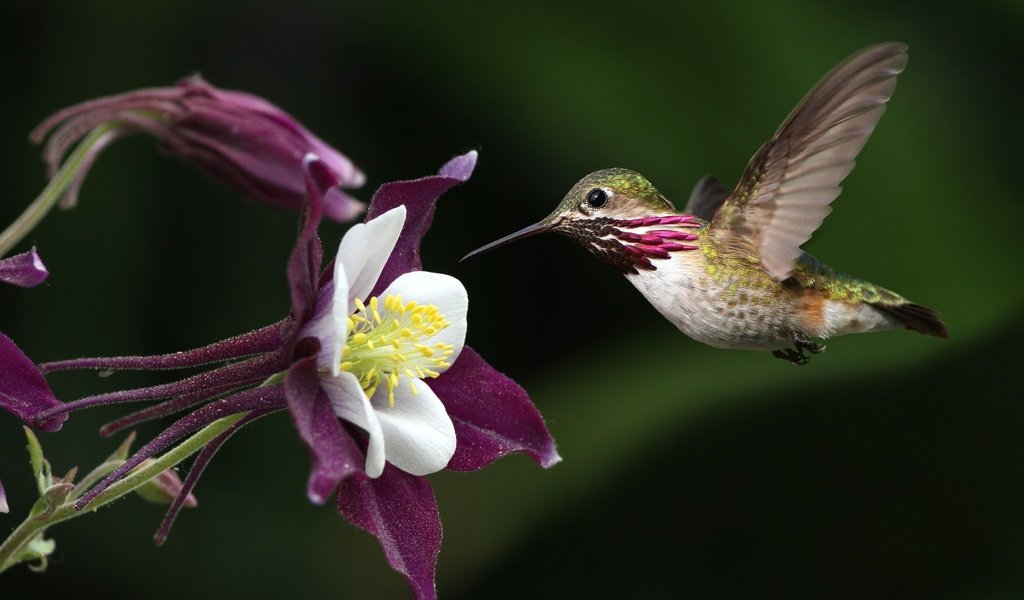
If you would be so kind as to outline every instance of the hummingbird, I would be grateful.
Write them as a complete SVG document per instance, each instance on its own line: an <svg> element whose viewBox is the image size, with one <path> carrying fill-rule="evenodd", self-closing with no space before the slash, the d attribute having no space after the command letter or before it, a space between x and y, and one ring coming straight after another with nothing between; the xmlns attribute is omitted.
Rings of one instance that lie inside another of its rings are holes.
<svg viewBox="0 0 1024 600"><path fill-rule="evenodd" d="M947 339L949 332L937 311L912 302L893 291L833 269L801 249L831 210L830 203L842 192L840 186L881 117L908 59L906 44L884 43L860 50L837 65L810 90L773 135L750 159L738 184L731 190L709 174L696 184L682 213L640 173L619 167L592 172L577 182L547 218L467 254L462 260L539 233L554 232L571 237L599 259L624 275L665 318L688 336L711 347L771 351L775 357L804 365L825 346L817 341L840 335L903 328Z"/></svg>

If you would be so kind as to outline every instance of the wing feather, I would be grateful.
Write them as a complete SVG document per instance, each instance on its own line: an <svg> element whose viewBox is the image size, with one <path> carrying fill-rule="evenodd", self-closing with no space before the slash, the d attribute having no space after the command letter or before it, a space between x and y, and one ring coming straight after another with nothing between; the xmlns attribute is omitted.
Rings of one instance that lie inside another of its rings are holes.
<svg viewBox="0 0 1024 600"><path fill-rule="evenodd" d="M895 89L897 76L907 65L907 48L904 44L890 43L869 47L851 56L832 70L805 96L772 137L751 159L739 184L714 215L712 226L717 235L743 239L757 255L764 269L779 281L789 277L802 251L800 246L808 240L830 212L829 204L841 193L840 184L855 166L855 159L871 135Z"/></svg>

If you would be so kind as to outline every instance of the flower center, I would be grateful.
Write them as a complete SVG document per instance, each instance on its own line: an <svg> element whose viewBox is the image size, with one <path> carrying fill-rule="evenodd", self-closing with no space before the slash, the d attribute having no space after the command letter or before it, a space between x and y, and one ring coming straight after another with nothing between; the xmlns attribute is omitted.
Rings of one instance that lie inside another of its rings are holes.
<svg viewBox="0 0 1024 600"><path fill-rule="evenodd" d="M370 398L382 383L387 386L389 405L393 407L395 401L394 390L398 386L400 376L407 376L410 380L438 377L439 371L451 366L446 360L453 352L455 346L441 342L430 343L431 337L451 325L435 305L421 305L414 301L404 302L400 295L388 295L383 300L383 315L378 297L371 297L366 304L358 299L353 300L357 310L348 318L348 335L343 350L340 369L353 374ZM416 389L411 380L408 386L415 395Z"/></svg>

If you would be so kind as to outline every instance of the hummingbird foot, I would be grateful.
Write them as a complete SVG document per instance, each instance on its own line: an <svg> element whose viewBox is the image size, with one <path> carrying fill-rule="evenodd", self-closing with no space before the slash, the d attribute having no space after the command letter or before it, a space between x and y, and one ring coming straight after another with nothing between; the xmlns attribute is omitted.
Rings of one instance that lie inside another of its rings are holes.
<svg viewBox="0 0 1024 600"><path fill-rule="evenodd" d="M771 352L774 357L786 360L796 365L804 365L809 362L810 358L804 354L802 349L794 349L789 348L781 350L775 350Z"/></svg>
<svg viewBox="0 0 1024 600"><path fill-rule="evenodd" d="M804 350L813 355L821 352L825 350L825 345L815 342L802 333L794 332L792 336L795 348L789 348L781 350L776 350L772 352L774 357L786 360L796 365L804 365L810 362L810 356L805 355Z"/></svg>
<svg viewBox="0 0 1024 600"><path fill-rule="evenodd" d="M818 354L822 352L826 349L825 345L815 342L802 333L794 332L793 337L794 344L799 351L806 350L812 354Z"/></svg>

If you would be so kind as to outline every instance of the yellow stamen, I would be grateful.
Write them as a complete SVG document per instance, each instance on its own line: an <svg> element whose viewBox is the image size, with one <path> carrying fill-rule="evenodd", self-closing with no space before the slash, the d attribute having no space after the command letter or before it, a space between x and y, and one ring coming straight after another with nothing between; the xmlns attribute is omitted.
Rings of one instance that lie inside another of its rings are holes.
<svg viewBox="0 0 1024 600"><path fill-rule="evenodd" d="M404 301L398 294L384 297L371 297L365 303L359 299L352 301L357 310L348 319L348 338L343 350L345 361L341 363L341 370L354 374L367 395L372 396L381 385L386 386L389 406L394 407L395 392L403 377L408 379L409 388L414 395L418 393L412 380L439 376L440 372L450 366L447 360L454 352L454 345L430 339L451 325L436 305L421 305L414 301Z"/></svg>

